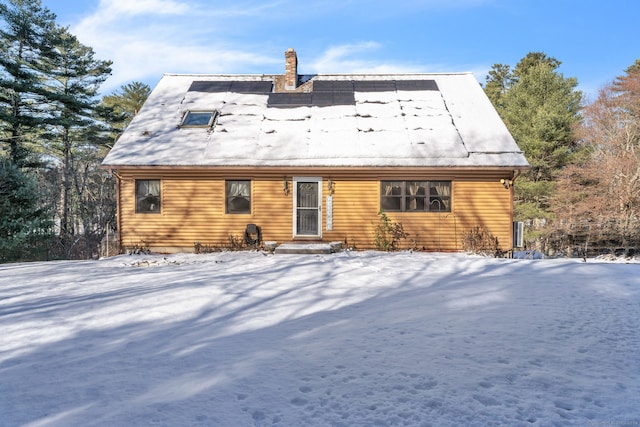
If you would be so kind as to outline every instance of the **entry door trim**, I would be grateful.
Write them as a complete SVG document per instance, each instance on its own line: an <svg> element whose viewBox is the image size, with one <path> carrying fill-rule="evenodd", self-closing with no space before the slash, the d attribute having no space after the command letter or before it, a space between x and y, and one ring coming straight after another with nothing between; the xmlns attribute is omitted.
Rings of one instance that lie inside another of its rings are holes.
<svg viewBox="0 0 640 427"><path fill-rule="evenodd" d="M293 222L292 227L294 239L322 239L322 177L293 177ZM298 193L299 183L316 183L318 192L317 197L317 234L301 234L298 230Z"/></svg>

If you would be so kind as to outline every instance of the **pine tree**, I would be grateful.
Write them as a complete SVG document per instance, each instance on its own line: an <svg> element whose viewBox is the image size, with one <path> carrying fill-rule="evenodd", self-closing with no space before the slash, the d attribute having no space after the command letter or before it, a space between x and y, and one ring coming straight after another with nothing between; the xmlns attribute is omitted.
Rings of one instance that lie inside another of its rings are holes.
<svg viewBox="0 0 640 427"><path fill-rule="evenodd" d="M111 94L103 97L102 102L103 107L111 109L115 118L120 119L122 128L126 127L131 120L140 110L151 92L151 88L147 85L140 82L135 81L122 86Z"/></svg>
<svg viewBox="0 0 640 427"><path fill-rule="evenodd" d="M91 256L98 240L113 216L113 185L108 174L99 167L105 153L104 144L112 139L111 130L100 116L101 110L97 96L99 87L110 74L110 62L95 59L93 50L81 44L67 29L55 24L55 15L41 5L40 0L0 0L0 152L19 168L31 167L38 182L39 197L53 207L49 212L59 225L60 239L56 250L64 257ZM71 252L79 247L81 242L86 249L82 254ZM81 232L83 239L76 238Z"/></svg>
<svg viewBox="0 0 640 427"><path fill-rule="evenodd" d="M532 168L518 179L515 192L515 217L521 220L530 220L551 217L550 199L559 173L578 154L578 146L573 131L574 126L580 122L579 110L581 106L582 96L581 92L576 90L577 82L576 78L566 78L556 70L561 62L541 52L533 52L526 55L510 73L507 66L494 65L494 73L490 73L485 87L496 108L530 163ZM506 87L499 97L495 95L497 87Z"/></svg>
<svg viewBox="0 0 640 427"><path fill-rule="evenodd" d="M7 159L0 159L0 262L6 262L22 260L32 260L47 257L52 231L52 224L49 213L40 205L38 192L36 186L35 181L26 175L15 165Z"/></svg>
<svg viewBox="0 0 640 427"><path fill-rule="evenodd" d="M96 119L95 111L98 105L97 95L100 86L111 73L110 62L95 59L93 50L83 45L65 28L58 27L55 32L54 45L55 54L46 63L49 77L48 84L49 109L47 123L47 138L49 142L49 152L60 158L62 174L62 198L60 210L60 235L77 233L75 220L83 218L75 213L78 209L82 209L77 192L81 187L77 185L76 155L77 150L85 152L92 150L94 136L100 132L101 125ZM76 184L74 193L74 179Z"/></svg>
<svg viewBox="0 0 640 427"><path fill-rule="evenodd" d="M147 85L140 82L135 81L122 86L117 90L102 98L99 111L102 118L111 128L110 137L110 141L105 141L106 145L111 148L117 139L128 125L133 118L140 110L151 92L151 88Z"/></svg>
<svg viewBox="0 0 640 427"><path fill-rule="evenodd" d="M495 108L499 109L503 107L502 98L512 85L514 78L513 74L509 65L499 64L494 64L486 77L485 92L495 107Z"/></svg>
<svg viewBox="0 0 640 427"><path fill-rule="evenodd" d="M9 0L0 4L0 131L1 149L17 166L34 166L37 162L34 154L38 151L39 129L46 117L46 113L40 107L47 104L46 89L42 86L44 81L42 60L52 55L51 35L55 27L55 15L46 8L42 8L40 0Z"/></svg>

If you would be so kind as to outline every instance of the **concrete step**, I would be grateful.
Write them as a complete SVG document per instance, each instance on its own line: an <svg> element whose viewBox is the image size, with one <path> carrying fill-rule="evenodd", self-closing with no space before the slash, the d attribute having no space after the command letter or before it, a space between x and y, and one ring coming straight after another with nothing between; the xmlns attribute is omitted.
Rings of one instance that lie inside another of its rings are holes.
<svg viewBox="0 0 640 427"><path fill-rule="evenodd" d="M285 243L277 246L274 251L275 254L329 254L340 251L341 247L340 242L333 242L331 243Z"/></svg>

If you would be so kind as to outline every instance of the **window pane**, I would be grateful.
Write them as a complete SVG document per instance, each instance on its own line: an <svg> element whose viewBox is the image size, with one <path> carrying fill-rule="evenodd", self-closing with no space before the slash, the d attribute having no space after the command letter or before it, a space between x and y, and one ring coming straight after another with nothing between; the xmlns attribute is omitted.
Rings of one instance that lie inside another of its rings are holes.
<svg viewBox="0 0 640 427"><path fill-rule="evenodd" d="M451 181L432 181L430 184L429 207L429 211L444 212L449 212L450 210Z"/></svg>
<svg viewBox="0 0 640 427"><path fill-rule="evenodd" d="M403 181L381 181L381 199L380 204L381 210L388 211L402 211Z"/></svg>
<svg viewBox="0 0 640 427"><path fill-rule="evenodd" d="M406 211L424 211L425 209L426 192L429 184L425 181L410 181L406 183L407 198L406 196Z"/></svg>
<svg viewBox="0 0 640 427"><path fill-rule="evenodd" d="M299 234L306 235L318 235L318 210L297 210L297 229Z"/></svg>
<svg viewBox="0 0 640 427"><path fill-rule="evenodd" d="M426 198L424 197L415 197L408 203L407 204L407 211L425 211L426 202Z"/></svg>
<svg viewBox="0 0 640 427"><path fill-rule="evenodd" d="M230 214L247 213L251 213L251 181L226 181L226 213Z"/></svg>
<svg viewBox="0 0 640 427"><path fill-rule="evenodd" d="M182 125L185 126L209 126L213 117L214 113L213 111L199 112L189 111L185 116Z"/></svg>
<svg viewBox="0 0 640 427"><path fill-rule="evenodd" d="M400 211L401 209L401 198L397 197L382 197L381 202L381 209L385 211Z"/></svg>
<svg viewBox="0 0 640 427"><path fill-rule="evenodd" d="M297 196L297 206L300 208L316 208L319 206L318 201L318 184L314 182L305 183L298 183Z"/></svg>
<svg viewBox="0 0 640 427"><path fill-rule="evenodd" d="M160 180L136 180L135 184L136 188L136 213L160 213L160 205L161 201L160 194Z"/></svg>
<svg viewBox="0 0 640 427"><path fill-rule="evenodd" d="M381 181L381 196L402 196L403 183L402 181Z"/></svg>

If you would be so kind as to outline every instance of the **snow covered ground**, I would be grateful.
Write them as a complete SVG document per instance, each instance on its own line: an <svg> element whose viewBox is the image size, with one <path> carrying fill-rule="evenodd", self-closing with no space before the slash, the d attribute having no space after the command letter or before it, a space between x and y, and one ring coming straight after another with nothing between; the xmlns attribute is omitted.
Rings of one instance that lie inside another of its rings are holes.
<svg viewBox="0 0 640 427"><path fill-rule="evenodd" d="M450 426L521 425L640 426L640 265L573 260L514 260L473 257L457 254L350 252L328 255L267 255L256 252L237 253L121 256L98 261L72 261L0 265L0 426Z"/></svg>

